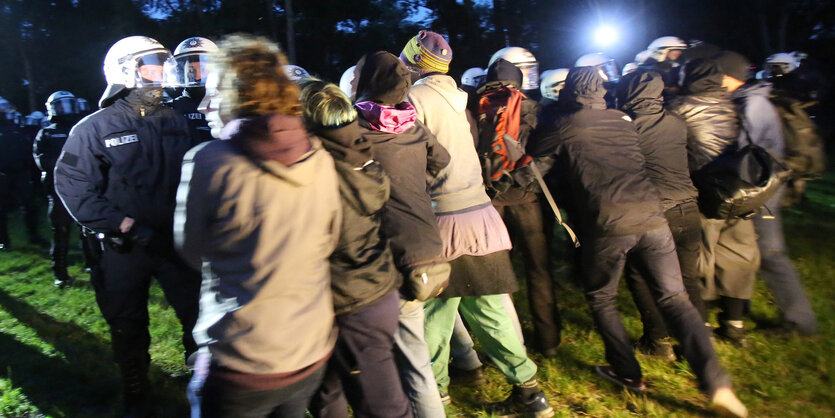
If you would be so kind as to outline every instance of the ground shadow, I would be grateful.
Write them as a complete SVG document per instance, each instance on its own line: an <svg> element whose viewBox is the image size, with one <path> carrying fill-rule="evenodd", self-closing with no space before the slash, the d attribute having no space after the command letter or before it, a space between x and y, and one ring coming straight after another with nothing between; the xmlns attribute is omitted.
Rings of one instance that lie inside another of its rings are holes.
<svg viewBox="0 0 835 418"><path fill-rule="evenodd" d="M71 322L62 322L40 312L30 305L17 299L0 289L0 306L19 321L34 330L41 339L51 345L60 355L43 353L38 347L22 342L7 334L0 333L0 375L10 379L15 387L19 387L31 402L45 414L57 416L84 417L115 416L120 408L120 382L118 370L113 362L109 342ZM172 378L153 364L150 373L154 384L159 416L188 416L188 407L184 397L186 380Z"/></svg>

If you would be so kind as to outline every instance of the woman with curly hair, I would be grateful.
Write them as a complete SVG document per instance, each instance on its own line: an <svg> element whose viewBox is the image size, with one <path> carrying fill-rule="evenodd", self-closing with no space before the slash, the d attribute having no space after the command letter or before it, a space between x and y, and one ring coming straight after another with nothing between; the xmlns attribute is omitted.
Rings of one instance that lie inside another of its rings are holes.
<svg viewBox="0 0 835 418"><path fill-rule="evenodd" d="M301 417L322 380L336 337L328 257L336 246L341 222L339 187L333 159L316 138L309 135L302 122L298 87L289 80L280 67L288 62L277 46L263 38L233 34L222 41L212 59L213 70L201 108L219 139L194 147L184 158L175 223L176 242L186 261L203 272L199 317L194 332L200 354L188 393L193 408L205 417Z"/></svg>

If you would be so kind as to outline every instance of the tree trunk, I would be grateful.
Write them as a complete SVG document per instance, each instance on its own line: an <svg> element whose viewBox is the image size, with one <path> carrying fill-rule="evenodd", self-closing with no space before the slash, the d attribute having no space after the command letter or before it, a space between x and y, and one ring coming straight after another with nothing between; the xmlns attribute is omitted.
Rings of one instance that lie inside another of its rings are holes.
<svg viewBox="0 0 835 418"><path fill-rule="evenodd" d="M19 39L16 38L16 43L20 54L25 76L28 82L27 86L29 110L28 114L36 110L37 108L35 94L35 82L29 58L23 46L23 42Z"/></svg>
<svg viewBox="0 0 835 418"><path fill-rule="evenodd" d="M285 0L285 10L287 22L287 29L286 33L287 41L287 53L290 63L295 64L296 62L295 38L294 23L294 15L292 5L292 0Z"/></svg>
<svg viewBox="0 0 835 418"><path fill-rule="evenodd" d="M766 13L763 4L763 0L759 0L755 2L756 6L757 14L760 26L761 38L764 55L769 55L773 52L771 45L770 39L768 31L768 21Z"/></svg>
<svg viewBox="0 0 835 418"><path fill-rule="evenodd" d="M789 20L791 14L790 5L786 5L781 9L778 25L778 49L782 52L786 51L787 41L787 31Z"/></svg>
<svg viewBox="0 0 835 418"><path fill-rule="evenodd" d="M267 23L269 28L269 35L273 40L278 41L278 31L276 26L276 22L274 16L275 9L275 5L274 0L266 0L265 3L267 16L266 14Z"/></svg>
<svg viewBox="0 0 835 418"><path fill-rule="evenodd" d="M503 15L504 13L503 0L492 0L492 18L496 34L497 43L507 47L508 41L504 23Z"/></svg>

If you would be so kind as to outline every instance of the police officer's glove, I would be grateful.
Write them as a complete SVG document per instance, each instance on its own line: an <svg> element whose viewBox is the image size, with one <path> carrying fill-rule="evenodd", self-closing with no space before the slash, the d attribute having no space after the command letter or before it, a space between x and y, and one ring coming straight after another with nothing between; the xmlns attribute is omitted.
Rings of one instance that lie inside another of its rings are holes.
<svg viewBox="0 0 835 418"><path fill-rule="evenodd" d="M442 293L444 289L448 287L451 268L450 264L446 262L432 263L408 267L404 273L404 281L401 287L401 292L405 300L412 300L425 301L437 296Z"/></svg>
<svg viewBox="0 0 835 418"><path fill-rule="evenodd" d="M134 224L131 228L125 235L132 243L140 247L147 247L150 243L153 237L154 233L152 228L137 224Z"/></svg>

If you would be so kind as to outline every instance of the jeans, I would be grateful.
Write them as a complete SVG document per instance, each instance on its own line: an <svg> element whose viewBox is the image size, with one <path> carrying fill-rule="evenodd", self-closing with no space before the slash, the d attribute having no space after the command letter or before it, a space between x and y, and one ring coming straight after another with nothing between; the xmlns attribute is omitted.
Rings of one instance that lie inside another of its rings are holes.
<svg viewBox="0 0 835 418"><path fill-rule="evenodd" d="M787 325L805 334L812 334L817 331L816 318L797 273L786 252L786 247L782 227L782 218L780 210L781 191L766 204L770 212L765 210L754 218L754 226L758 236L757 243L762 256L760 268L760 275L770 289Z"/></svg>
<svg viewBox="0 0 835 418"><path fill-rule="evenodd" d="M282 388L260 391L230 391L220 382L214 381L210 372L203 386L199 388L195 385L189 385L189 399L200 400L200 418L304 418L310 400L322 381L326 367L321 365L313 374L298 382ZM194 390L200 390L199 396L194 394Z"/></svg>
<svg viewBox="0 0 835 418"><path fill-rule="evenodd" d="M502 295L486 295L472 297L436 298L426 302L425 311L426 315L425 336L432 364L432 369L440 391L445 393L449 384L448 368L450 353L450 340L453 330L456 316L458 311L470 326L474 335L481 343L484 350L511 384L519 385L533 378L538 368L529 358L514 329L502 301Z"/></svg>
<svg viewBox="0 0 835 418"><path fill-rule="evenodd" d="M354 311L337 316L335 320L339 328L339 335L324 379L311 404L310 411L316 417L340 418L349 416L347 407L350 402L355 417L379 417L383 418L412 417L412 410L408 400L404 393L393 354L394 335L397 330L399 313L397 292L393 291L379 299Z"/></svg>
<svg viewBox="0 0 835 418"><path fill-rule="evenodd" d="M441 418L446 416L431 366L428 348L424 338L424 319L423 302L399 300L399 318L398 329L395 335L395 358L405 394L409 398L415 417L420 418Z"/></svg>
<svg viewBox="0 0 835 418"><path fill-rule="evenodd" d="M618 283L629 254L647 274L646 278L658 306L675 338L680 342L684 356L688 361L700 384L700 388L710 394L720 387L730 387L730 381L718 361L701 317L690 301L684 287L673 237L668 226L642 233L622 236L587 236L583 247L586 297L605 346L606 359L620 377L634 379L642 379L641 368L635 357L630 339L620 319L616 306Z"/></svg>
<svg viewBox="0 0 835 418"><path fill-rule="evenodd" d="M698 206L695 202L685 202L666 211L665 215L674 239L678 259L685 288L691 302L700 314L704 322L708 319L704 302L701 297L702 276L699 268L698 261L700 253L701 229ZM658 340L669 336L661 314L656 305L654 297L645 279L648 273L639 268L640 263L636 262L633 257L627 257L627 261L625 278L636 305L641 315L644 331L644 338L651 340Z"/></svg>

